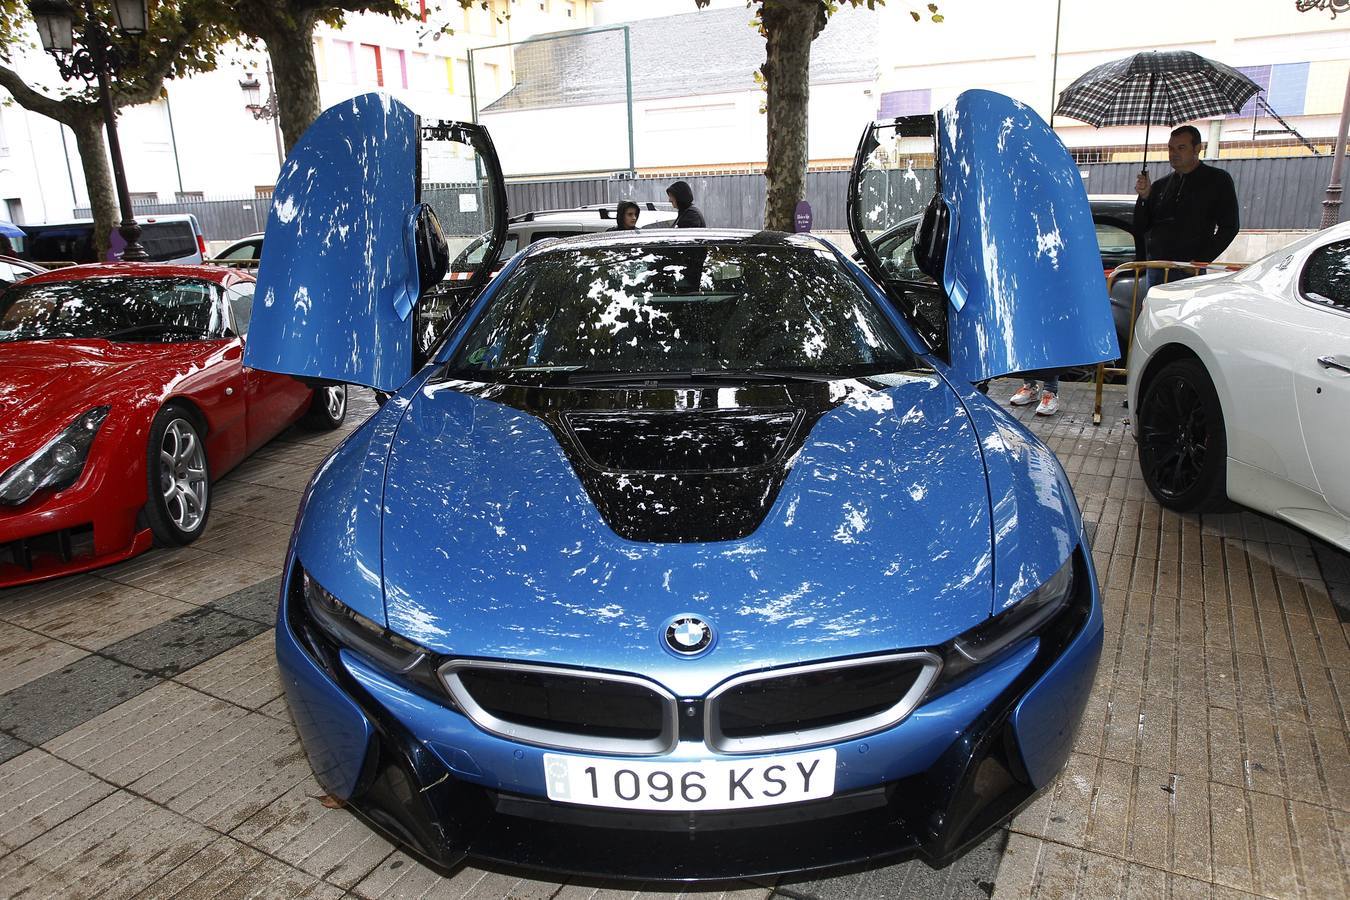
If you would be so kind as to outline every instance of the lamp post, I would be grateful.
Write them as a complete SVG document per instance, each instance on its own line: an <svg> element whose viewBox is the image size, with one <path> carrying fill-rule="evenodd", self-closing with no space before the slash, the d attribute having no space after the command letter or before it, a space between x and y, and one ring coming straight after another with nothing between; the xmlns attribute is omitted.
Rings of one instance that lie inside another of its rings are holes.
<svg viewBox="0 0 1350 900"><path fill-rule="evenodd" d="M277 99L269 59L264 66L267 80L268 95L265 101L260 104L261 86L252 71L245 71L245 77L238 82L247 99L245 107L256 120L270 120L273 124L277 155L279 166L284 164L284 153L281 134L279 128Z"/></svg>
<svg viewBox="0 0 1350 900"><path fill-rule="evenodd" d="M75 46L74 10L67 0L31 0L28 5L39 31L43 49L52 55L64 80L81 79L88 83L97 83L104 119L121 217L118 230L125 243L122 259L126 261L145 261L149 257L139 240L142 231L133 216L116 126L116 111L111 98L109 78L135 60L114 42L95 13L92 0L83 0L84 19L79 48ZM113 0L112 9L117 32L134 40L144 35L148 27L147 0Z"/></svg>

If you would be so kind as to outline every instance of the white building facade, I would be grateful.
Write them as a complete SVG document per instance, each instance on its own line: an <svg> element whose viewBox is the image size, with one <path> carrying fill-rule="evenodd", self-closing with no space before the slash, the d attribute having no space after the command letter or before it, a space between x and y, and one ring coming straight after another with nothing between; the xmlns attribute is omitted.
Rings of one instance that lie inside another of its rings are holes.
<svg viewBox="0 0 1350 900"><path fill-rule="evenodd" d="M421 21L396 22L386 17L365 14L349 15L341 28L318 25L313 38L323 107L370 90L387 90L426 118L469 118L468 48L516 41L536 33L589 25L596 0L492 0L486 10L477 1L468 11L455 7ZM271 188L279 168L274 122L256 119L245 107L247 99L239 84L250 71L261 84L262 100L267 96L266 53L237 50L225 54L217 71L167 83L161 101L121 110L117 124L128 185L135 201L245 197ZM60 124L11 103L0 108L0 216L19 223L68 219L89 201L73 136ZM15 63L25 79L54 96L62 83L51 58L34 49Z"/></svg>

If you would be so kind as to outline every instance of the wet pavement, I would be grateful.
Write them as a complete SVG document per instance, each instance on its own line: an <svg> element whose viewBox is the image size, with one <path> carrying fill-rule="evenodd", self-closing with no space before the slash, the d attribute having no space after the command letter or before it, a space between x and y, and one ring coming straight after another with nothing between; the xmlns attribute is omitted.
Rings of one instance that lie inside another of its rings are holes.
<svg viewBox="0 0 1350 900"><path fill-rule="evenodd" d="M1350 639L1350 557L1253 512L1186 518L1164 512L1147 496L1126 431L1121 388L1108 388L1105 422L1093 427L1090 386L1065 384L1060 415L1047 419L1016 411L1058 454L1073 482L1088 525L1105 598L1106 646L1085 719L1066 772L1007 827L943 871L912 862L812 879L711 885L682 893L750 898L1003 897L1342 897L1350 895ZM344 810L325 808L289 719L271 654L278 576L300 492L329 449L374 407L367 394L354 396L347 429L322 436L292 429L218 483L208 531L190 547L156 551L98 572L0 592L0 897L236 896L561 898L682 896L680 886L552 881L529 873L464 867L443 878L391 846ZM992 389L1000 400L1016 386L1002 381Z"/></svg>

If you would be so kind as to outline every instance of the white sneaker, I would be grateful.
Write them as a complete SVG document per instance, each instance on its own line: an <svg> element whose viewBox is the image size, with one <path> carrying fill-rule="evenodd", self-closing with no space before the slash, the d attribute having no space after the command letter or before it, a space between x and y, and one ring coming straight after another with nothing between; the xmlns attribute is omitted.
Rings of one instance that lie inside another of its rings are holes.
<svg viewBox="0 0 1350 900"><path fill-rule="evenodd" d="M1055 414L1058 409L1058 404L1057 395L1048 391L1042 393L1036 411L1036 415L1050 416Z"/></svg>
<svg viewBox="0 0 1350 900"><path fill-rule="evenodd" d="M1036 391L1029 385L1024 384L1010 399L1010 404L1014 406L1024 406L1036 402Z"/></svg>

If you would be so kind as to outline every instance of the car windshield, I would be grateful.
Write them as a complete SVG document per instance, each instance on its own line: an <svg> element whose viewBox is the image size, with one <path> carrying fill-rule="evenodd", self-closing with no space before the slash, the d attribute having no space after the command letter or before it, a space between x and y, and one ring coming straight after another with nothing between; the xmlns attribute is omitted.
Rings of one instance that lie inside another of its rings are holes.
<svg viewBox="0 0 1350 900"><path fill-rule="evenodd" d="M851 377L912 369L916 361L884 314L828 252L806 247L718 244L597 247L549 252L528 260L503 287L466 336L448 367L449 376L483 380L516 380L527 377L581 381L597 375L740 375L792 373L808 376Z"/></svg>
<svg viewBox="0 0 1350 900"><path fill-rule="evenodd" d="M200 339L221 333L217 285L191 278L115 277L36 283L19 282L0 294L0 342L60 338L105 338L122 341L170 341Z"/></svg>

